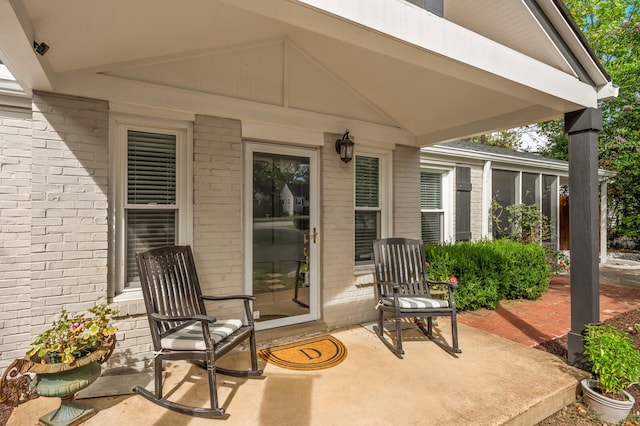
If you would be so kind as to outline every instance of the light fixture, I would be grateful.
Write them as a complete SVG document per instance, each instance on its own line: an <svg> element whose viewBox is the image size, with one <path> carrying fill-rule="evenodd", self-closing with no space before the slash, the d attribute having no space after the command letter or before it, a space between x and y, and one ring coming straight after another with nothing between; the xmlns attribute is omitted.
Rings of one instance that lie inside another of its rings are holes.
<svg viewBox="0 0 640 426"><path fill-rule="evenodd" d="M34 49L39 55L44 56L47 52L49 50L49 46L45 43L43 42L39 43L35 41L33 43L33 47Z"/></svg>
<svg viewBox="0 0 640 426"><path fill-rule="evenodd" d="M337 152L340 156L340 159L345 163L349 163L353 158L354 146L354 142L349 134L349 130L346 130L341 139L336 140L335 147Z"/></svg>

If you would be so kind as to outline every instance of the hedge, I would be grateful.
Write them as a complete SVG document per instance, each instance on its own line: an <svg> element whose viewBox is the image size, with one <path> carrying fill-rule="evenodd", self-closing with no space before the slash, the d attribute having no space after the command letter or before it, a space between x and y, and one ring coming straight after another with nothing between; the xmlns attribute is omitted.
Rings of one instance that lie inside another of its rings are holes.
<svg viewBox="0 0 640 426"><path fill-rule="evenodd" d="M463 242L452 245L425 245L426 258L429 265L428 270L430 279L448 281L452 274L458 279L459 288L454 291L458 310L472 310L482 308L494 309L501 299L537 299L548 290L551 273L550 268L546 260L544 248L538 244L525 244L504 240L492 240L494 241Z"/></svg>

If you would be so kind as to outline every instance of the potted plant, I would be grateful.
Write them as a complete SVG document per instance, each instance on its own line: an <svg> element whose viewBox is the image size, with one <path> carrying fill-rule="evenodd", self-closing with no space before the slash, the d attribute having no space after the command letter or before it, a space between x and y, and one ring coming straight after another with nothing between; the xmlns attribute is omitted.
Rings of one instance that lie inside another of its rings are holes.
<svg viewBox="0 0 640 426"><path fill-rule="evenodd" d="M31 345L25 356L33 362L43 364L72 364L78 359L98 350L106 343L110 344L117 328L110 323L111 317L118 312L111 309L105 304L101 304L88 309L94 316L86 316L82 312L70 317L69 312L63 309L58 320L54 321L51 327L40 334Z"/></svg>
<svg viewBox="0 0 640 426"><path fill-rule="evenodd" d="M92 416L95 412L94 408L84 406L75 402L75 394L91 384L100 376L102 363L108 359L115 346L115 334L117 329L111 322L112 316L118 314L104 303L88 309L92 316L81 313L71 316L64 308L58 319L52 323L51 327L38 335L25 355L30 364L28 371L36 375L35 389L39 396L52 397L61 397L60 407L40 418L40 423L44 425L77 424Z"/></svg>
<svg viewBox="0 0 640 426"><path fill-rule="evenodd" d="M584 379L581 383L585 402L588 407L600 415L601 419L607 422L617 423L625 419L636 401L625 389L630 385L636 383L640 380L640 353L635 347L634 343L628 334L610 325L588 325L586 329L584 340L584 352L591 365L595 379Z"/></svg>

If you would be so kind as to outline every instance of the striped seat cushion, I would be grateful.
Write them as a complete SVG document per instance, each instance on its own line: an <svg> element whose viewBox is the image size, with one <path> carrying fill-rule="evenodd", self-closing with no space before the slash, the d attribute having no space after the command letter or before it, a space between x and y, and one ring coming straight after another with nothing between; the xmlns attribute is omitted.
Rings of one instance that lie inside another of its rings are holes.
<svg viewBox="0 0 640 426"><path fill-rule="evenodd" d="M173 333L162 339L161 345L163 349L176 350L205 350L206 348L203 336L201 323L198 322L190 325ZM221 320L209 325L210 334L214 343L219 342L227 337L237 330L242 327L242 321L238 319L231 319L229 320Z"/></svg>
<svg viewBox="0 0 640 426"><path fill-rule="evenodd" d="M424 296L414 296L408 297L400 296L399 298L398 296L399 306L402 309L411 309L434 308L449 308L449 303L447 300L431 298ZM388 306L393 305L393 299L385 299L383 303Z"/></svg>

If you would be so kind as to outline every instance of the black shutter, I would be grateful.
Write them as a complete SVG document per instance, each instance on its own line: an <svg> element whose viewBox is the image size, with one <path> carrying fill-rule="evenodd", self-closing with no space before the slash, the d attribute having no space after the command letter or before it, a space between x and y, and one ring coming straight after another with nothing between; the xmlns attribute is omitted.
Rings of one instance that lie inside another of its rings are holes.
<svg viewBox="0 0 640 426"><path fill-rule="evenodd" d="M471 233L470 229L471 219L471 192L472 188L471 181L471 169L468 167L456 167L456 241L467 241L471 239Z"/></svg>

